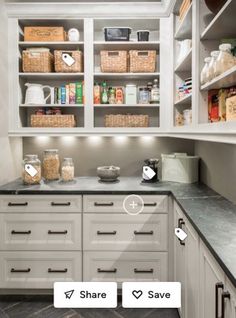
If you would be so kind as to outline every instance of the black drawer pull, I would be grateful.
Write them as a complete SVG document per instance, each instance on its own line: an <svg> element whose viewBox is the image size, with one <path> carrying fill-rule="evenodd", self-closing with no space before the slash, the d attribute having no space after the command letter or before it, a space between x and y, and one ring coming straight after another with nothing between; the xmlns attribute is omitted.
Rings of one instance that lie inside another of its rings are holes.
<svg viewBox="0 0 236 318"><path fill-rule="evenodd" d="M48 234L64 234L64 235L68 233L68 231L67 230L61 231L54 231L48 230Z"/></svg>
<svg viewBox="0 0 236 318"><path fill-rule="evenodd" d="M12 235L17 234L23 234L23 235L27 234L27 235L31 234L31 230L25 231L18 231L12 230L11 233Z"/></svg>
<svg viewBox="0 0 236 318"><path fill-rule="evenodd" d="M15 206L27 206L28 204L28 202L18 203L14 203L10 202L9 201L8 206L12 207Z"/></svg>
<svg viewBox="0 0 236 318"><path fill-rule="evenodd" d="M185 223L183 219L181 217L178 221L178 226L181 230L182 229L182 225L185 225ZM180 244L180 245L185 246L185 242L180 240L179 238Z"/></svg>
<svg viewBox="0 0 236 318"><path fill-rule="evenodd" d="M98 231L97 230L97 235L116 235L117 231L106 232Z"/></svg>
<svg viewBox="0 0 236 318"><path fill-rule="evenodd" d="M51 201L51 206L70 206L71 204L71 202L60 203L52 202Z"/></svg>
<svg viewBox="0 0 236 318"><path fill-rule="evenodd" d="M67 268L60 270L53 269L49 268L48 271L48 273L65 273L69 270Z"/></svg>
<svg viewBox="0 0 236 318"><path fill-rule="evenodd" d="M219 318L218 308L219 308L218 300L219 296L219 289L222 289L223 291L224 285L222 282L219 282L215 284L215 318Z"/></svg>
<svg viewBox="0 0 236 318"><path fill-rule="evenodd" d="M11 271L13 273L28 273L32 270L30 268L24 269L16 269L12 268Z"/></svg>
<svg viewBox="0 0 236 318"><path fill-rule="evenodd" d="M225 318L225 301L226 299L230 299L230 293L228 291L224 291L226 292L223 292L221 297L222 305L222 309L221 318Z"/></svg>
<svg viewBox="0 0 236 318"><path fill-rule="evenodd" d="M157 203L155 202L151 203L144 203L144 207L153 207L157 206Z"/></svg>
<svg viewBox="0 0 236 318"><path fill-rule="evenodd" d="M153 269L147 270L140 270L136 268L134 269L134 273L152 273L155 271Z"/></svg>
<svg viewBox="0 0 236 318"><path fill-rule="evenodd" d="M116 268L108 270L104 270L99 268L97 270L98 273L116 273L117 271L117 269Z"/></svg>
<svg viewBox="0 0 236 318"><path fill-rule="evenodd" d="M101 206L112 206L115 204L113 202L105 203L100 203L96 202L95 201L94 206L98 207Z"/></svg>
<svg viewBox="0 0 236 318"><path fill-rule="evenodd" d="M154 231L146 231L148 232L142 231L134 231L134 234L137 235L153 235L154 233Z"/></svg>

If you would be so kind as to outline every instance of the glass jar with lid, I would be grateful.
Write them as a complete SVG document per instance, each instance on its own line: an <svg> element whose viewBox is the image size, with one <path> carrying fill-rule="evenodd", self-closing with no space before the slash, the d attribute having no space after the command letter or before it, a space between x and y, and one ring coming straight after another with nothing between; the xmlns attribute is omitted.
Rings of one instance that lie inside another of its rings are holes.
<svg viewBox="0 0 236 318"><path fill-rule="evenodd" d="M146 87L143 87L139 88L139 104L149 104L149 89Z"/></svg>
<svg viewBox="0 0 236 318"><path fill-rule="evenodd" d="M208 72L209 64L211 60L211 57L208 57L204 59L205 64L201 72L201 77L200 82L201 80L201 85L207 84L206 83L209 81L208 76L209 78Z"/></svg>
<svg viewBox="0 0 236 318"><path fill-rule="evenodd" d="M216 61L215 66L215 76L218 76L226 71L236 65L236 61L231 51L232 47L232 45L228 43L224 43L226 44L221 44L219 47L220 53Z"/></svg>
<svg viewBox="0 0 236 318"><path fill-rule="evenodd" d="M210 81L216 77L215 73L216 63L218 57L220 53L220 51L212 51L211 54L211 58L208 68L208 81Z"/></svg>
<svg viewBox="0 0 236 318"><path fill-rule="evenodd" d="M71 181L73 181L74 177L74 164L72 158L64 158L63 163L62 161L61 175L62 181L66 182Z"/></svg>
<svg viewBox="0 0 236 318"><path fill-rule="evenodd" d="M25 155L25 157L22 163L22 179L24 184L28 185L39 184L41 180L41 163L39 159L38 160L38 155L34 155L28 154L30 155Z"/></svg>
<svg viewBox="0 0 236 318"><path fill-rule="evenodd" d="M60 178L60 161L57 149L48 149L44 151L43 166L43 175L46 181L50 181L57 180Z"/></svg>

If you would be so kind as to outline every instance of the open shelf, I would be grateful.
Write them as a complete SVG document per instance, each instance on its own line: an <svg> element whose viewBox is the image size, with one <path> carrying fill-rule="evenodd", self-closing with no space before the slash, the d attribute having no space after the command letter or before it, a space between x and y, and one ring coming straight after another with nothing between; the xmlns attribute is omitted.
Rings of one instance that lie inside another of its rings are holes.
<svg viewBox="0 0 236 318"><path fill-rule="evenodd" d="M84 75L84 73L19 73L19 75L21 78L30 79L60 79L58 78L65 79L74 79L78 78L81 79Z"/></svg>
<svg viewBox="0 0 236 318"><path fill-rule="evenodd" d="M106 108L113 107L119 107L124 108L128 107L141 108L139 107L146 108L153 108L160 107L160 104L137 104L133 105L123 104L94 104L95 109L96 107L100 108L99 107L103 108L102 107Z"/></svg>
<svg viewBox="0 0 236 318"><path fill-rule="evenodd" d="M19 41L19 47L23 49L30 47L47 47L51 49L77 49L79 45L80 46L83 46L84 44L85 43L81 41L77 42L71 42L67 41L59 42L35 42Z"/></svg>
<svg viewBox="0 0 236 318"><path fill-rule="evenodd" d="M71 108L76 107L84 107L84 105L82 104L39 104L35 105L29 104L20 104L19 107L26 108L35 108L35 107L39 108L43 108L43 107L47 108L60 107L58 108L65 107L73 107Z"/></svg>
<svg viewBox="0 0 236 318"><path fill-rule="evenodd" d="M178 64L175 69L175 72L189 72L191 71L192 63L192 48L191 48L188 53Z"/></svg>
<svg viewBox="0 0 236 318"><path fill-rule="evenodd" d="M135 79L146 78L150 78L159 77L160 75L160 73L159 72L151 73L108 73L96 72L95 74L94 72L94 77L106 78L117 79L115 78L123 79Z"/></svg>
<svg viewBox="0 0 236 318"><path fill-rule="evenodd" d="M201 39L204 40L210 40L226 38L235 38L235 26L234 28L235 23L236 1L234 0L228 0L218 13L213 19L210 23L201 34Z"/></svg>
<svg viewBox="0 0 236 318"><path fill-rule="evenodd" d="M235 85L236 83L236 66L233 67L222 74L218 76L208 83L207 83L202 86L201 85L201 90L206 91L212 89L217 89L230 87Z"/></svg>
<svg viewBox="0 0 236 318"><path fill-rule="evenodd" d="M191 4L188 9L185 15L181 21L180 21L175 34L175 39L188 39L192 38L192 7L193 5Z"/></svg>
<svg viewBox="0 0 236 318"><path fill-rule="evenodd" d="M95 41L94 44L95 48L94 46L95 51L106 50L117 50L126 49L124 50L133 49L140 49L144 50L151 49L158 50L160 45L160 42L158 41L147 41L143 42L133 41L113 41L115 42L109 41Z"/></svg>
<svg viewBox="0 0 236 318"><path fill-rule="evenodd" d="M188 94L190 95L187 95L183 98L177 101L176 100L174 104L175 106L182 105L187 105L191 103L192 95L193 94Z"/></svg>

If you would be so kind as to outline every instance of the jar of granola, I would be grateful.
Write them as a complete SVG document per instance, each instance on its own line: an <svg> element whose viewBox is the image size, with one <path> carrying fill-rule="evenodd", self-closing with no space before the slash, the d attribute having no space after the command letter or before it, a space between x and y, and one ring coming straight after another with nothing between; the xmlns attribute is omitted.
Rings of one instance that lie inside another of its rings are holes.
<svg viewBox="0 0 236 318"><path fill-rule="evenodd" d="M24 184L28 185L39 184L41 180L41 163L39 159L38 160L38 155L25 155L25 157L22 164L22 179Z"/></svg>
<svg viewBox="0 0 236 318"><path fill-rule="evenodd" d="M46 181L50 181L57 180L60 178L60 162L59 158L58 151L57 149L48 149L44 151L43 166L43 175Z"/></svg>
<svg viewBox="0 0 236 318"><path fill-rule="evenodd" d="M61 171L61 175L62 181L66 182L71 181L74 179L74 164L72 158L64 158L62 165Z"/></svg>
<svg viewBox="0 0 236 318"><path fill-rule="evenodd" d="M216 61L215 66L215 76L218 76L226 71L236 65L236 60L231 51L232 47L232 45L228 43L224 43L219 46L220 53Z"/></svg>

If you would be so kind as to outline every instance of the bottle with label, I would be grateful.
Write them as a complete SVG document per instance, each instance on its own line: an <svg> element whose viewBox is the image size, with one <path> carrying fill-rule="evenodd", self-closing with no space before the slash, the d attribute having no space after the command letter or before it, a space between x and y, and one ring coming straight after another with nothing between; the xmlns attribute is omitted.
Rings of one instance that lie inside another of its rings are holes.
<svg viewBox="0 0 236 318"><path fill-rule="evenodd" d="M101 103L103 104L107 104L109 103L108 98L108 92L107 83L105 81L102 83L101 94Z"/></svg>
<svg viewBox="0 0 236 318"><path fill-rule="evenodd" d="M94 104L100 104L101 102L101 98L100 100L101 95L101 91L99 83L95 83L94 88Z"/></svg>
<svg viewBox="0 0 236 318"><path fill-rule="evenodd" d="M153 105L154 103L156 104L157 102L157 105L160 101L160 95L159 86L158 79L154 79L154 83L151 91L151 101L150 101Z"/></svg>
<svg viewBox="0 0 236 318"><path fill-rule="evenodd" d="M109 104L115 104L116 102L116 93L114 88L110 87L108 93L109 91Z"/></svg>

